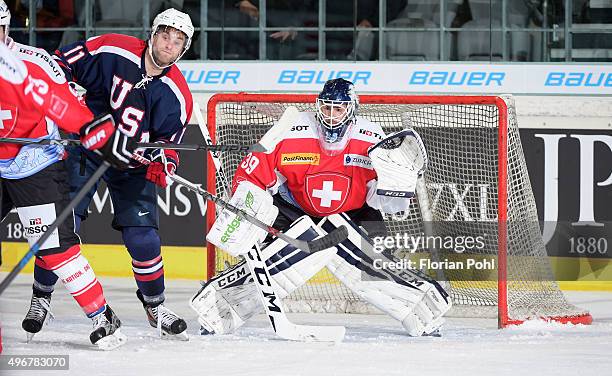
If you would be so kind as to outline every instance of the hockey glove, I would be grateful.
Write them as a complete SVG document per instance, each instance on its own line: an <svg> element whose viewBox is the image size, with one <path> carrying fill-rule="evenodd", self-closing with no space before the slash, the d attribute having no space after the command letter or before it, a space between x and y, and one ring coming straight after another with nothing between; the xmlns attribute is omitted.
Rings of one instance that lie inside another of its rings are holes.
<svg viewBox="0 0 612 376"><path fill-rule="evenodd" d="M179 157L176 151L169 149L156 149L150 153L151 164L147 168L146 179L165 189L168 184L168 176L174 175L179 163Z"/></svg>
<svg viewBox="0 0 612 376"><path fill-rule="evenodd" d="M404 197L408 198L414 196L417 180L427 168L427 156L425 148L421 139L417 132L413 129L406 129L390 135L386 138L368 149L368 154L372 160L372 164L378 176L376 193L379 195L395 197Z"/></svg>
<svg viewBox="0 0 612 376"><path fill-rule="evenodd" d="M94 152L102 157L114 167L120 169L127 169L137 144L132 138L125 135L119 130L115 128L114 120L110 114L106 114L97 117L89 123L85 124L80 130L80 140L83 147Z"/></svg>

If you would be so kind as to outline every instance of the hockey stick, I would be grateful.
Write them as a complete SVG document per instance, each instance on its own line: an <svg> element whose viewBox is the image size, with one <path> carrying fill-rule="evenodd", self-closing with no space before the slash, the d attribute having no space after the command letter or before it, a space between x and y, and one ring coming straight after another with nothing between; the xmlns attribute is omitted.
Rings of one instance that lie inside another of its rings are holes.
<svg viewBox="0 0 612 376"><path fill-rule="evenodd" d="M266 152L270 150L260 143L255 144L250 146L233 144L225 145L212 145L161 143L140 142L136 144L136 148L147 149L169 149L195 151L200 150L211 150L217 152L223 151L242 152ZM80 140L72 139L38 139L40 140L29 138L14 138L0 137L0 143L6 143L26 145L34 145L38 146L57 145L65 146L81 144Z"/></svg>
<svg viewBox="0 0 612 376"><path fill-rule="evenodd" d="M85 196L89 190L93 187L110 166L108 162L104 161L82 187L55 220L44 233L29 249L21 259L13 268L0 284L0 296L6 288L7 288L17 275L38 252L40 248L44 243L66 219L73 211L73 210Z"/></svg>
<svg viewBox="0 0 612 376"><path fill-rule="evenodd" d="M267 315L275 333L280 337L284 339L296 341L333 342L340 342L344 337L345 331L345 327L341 326L323 326L301 325L295 324L289 321L284 311L281 299L277 296L271 283L271 278L268 270L261 256L261 252L257 243L254 248L247 254L245 258L253 276L256 287L264 306Z"/></svg>
<svg viewBox="0 0 612 376"><path fill-rule="evenodd" d="M288 236L277 229L264 223L255 217L232 205L217 196L210 193L199 186L175 174L173 175L167 174L168 178L211 201L223 208L228 210L243 219L249 222L271 234L298 248L308 252L317 252L337 245L348 237L348 230L343 226L338 227L333 231L322 237L309 242ZM132 158L144 165L151 164L150 160L135 153Z"/></svg>
<svg viewBox="0 0 612 376"><path fill-rule="evenodd" d="M211 201L223 208L235 214L242 219L246 220L258 227L292 245L307 252L317 252L337 245L348 237L348 230L343 225L337 228L323 237L313 240L309 242L288 236L279 230L266 224L255 217L236 207L183 178L177 175L171 175L170 179L196 193L201 195L206 199Z"/></svg>

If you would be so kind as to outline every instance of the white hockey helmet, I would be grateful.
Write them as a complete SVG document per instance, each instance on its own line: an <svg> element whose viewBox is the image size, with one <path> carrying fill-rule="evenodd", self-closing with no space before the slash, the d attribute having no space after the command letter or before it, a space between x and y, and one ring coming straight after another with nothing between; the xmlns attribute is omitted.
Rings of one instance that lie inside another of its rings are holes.
<svg viewBox="0 0 612 376"><path fill-rule="evenodd" d="M4 34L5 40L2 42L5 42L8 36L9 31L9 27L11 18L11 14L9 9L7 5L4 0L0 0L0 26L4 26Z"/></svg>
<svg viewBox="0 0 612 376"><path fill-rule="evenodd" d="M194 32L194 27L188 14L184 13L173 8L170 8L158 14L155 18L152 25L150 38L148 42L149 46L149 54L155 65L160 69L166 68L170 66L180 59L189 48L191 44ZM186 35L186 42L182 51L174 62L165 66L159 66L153 57L152 50L152 41L155 34L157 33L160 26L168 26L176 29L182 32Z"/></svg>

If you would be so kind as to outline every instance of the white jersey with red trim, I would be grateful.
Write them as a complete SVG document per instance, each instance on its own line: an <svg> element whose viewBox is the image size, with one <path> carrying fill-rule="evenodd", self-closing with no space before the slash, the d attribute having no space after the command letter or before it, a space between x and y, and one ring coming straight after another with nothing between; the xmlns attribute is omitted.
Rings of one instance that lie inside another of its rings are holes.
<svg viewBox="0 0 612 376"><path fill-rule="evenodd" d="M322 217L363 207L366 203L371 207L390 213L406 210L410 202L406 199L375 195L377 175L367 154L367 148L385 138L384 132L380 126L359 116L348 132L350 139L342 153L334 156L327 155L321 148L317 134L317 122L314 112L303 112L285 137L270 154L260 153L249 153L242 161L235 173L232 190L242 181L247 180L274 194L278 192L287 201L295 205L311 216Z"/></svg>

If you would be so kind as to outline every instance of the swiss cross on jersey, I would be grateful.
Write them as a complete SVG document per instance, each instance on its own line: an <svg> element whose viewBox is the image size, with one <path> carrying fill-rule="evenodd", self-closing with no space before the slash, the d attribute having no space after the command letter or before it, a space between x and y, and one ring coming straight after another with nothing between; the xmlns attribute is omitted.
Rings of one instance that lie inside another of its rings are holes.
<svg viewBox="0 0 612 376"><path fill-rule="evenodd" d="M315 210L321 214L328 214L339 210L345 202L347 198L351 184L351 178L345 175L339 173L324 172L306 176L306 192L310 203Z"/></svg>
<svg viewBox="0 0 612 376"><path fill-rule="evenodd" d="M14 129L16 124L17 114L17 108L13 105L7 104L0 101L0 135L3 137L10 135Z"/></svg>

